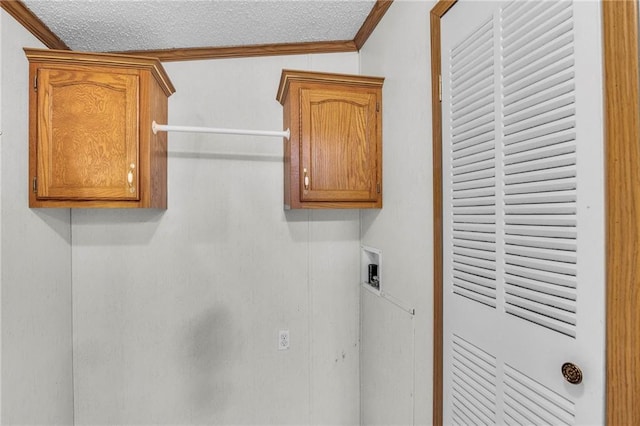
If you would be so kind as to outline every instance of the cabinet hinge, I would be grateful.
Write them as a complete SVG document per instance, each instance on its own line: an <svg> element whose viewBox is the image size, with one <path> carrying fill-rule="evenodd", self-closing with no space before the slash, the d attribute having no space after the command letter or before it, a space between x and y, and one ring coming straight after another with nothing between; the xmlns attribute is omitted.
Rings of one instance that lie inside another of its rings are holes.
<svg viewBox="0 0 640 426"><path fill-rule="evenodd" d="M380 110L380 103L378 102L376 102L376 112L379 112Z"/></svg>
<svg viewBox="0 0 640 426"><path fill-rule="evenodd" d="M34 77L34 91L37 91L38 89L38 77L37 73Z"/></svg>
<svg viewBox="0 0 640 426"><path fill-rule="evenodd" d="M442 75L439 75L438 78L439 80L438 85L439 83L438 91L439 101L442 102Z"/></svg>
<svg viewBox="0 0 640 426"><path fill-rule="evenodd" d="M32 189L34 193L37 193L37 177L33 177L32 184Z"/></svg>
<svg viewBox="0 0 640 426"><path fill-rule="evenodd" d="M377 183L376 187L377 193L380 193L381 191L381 187L380 183Z"/></svg>

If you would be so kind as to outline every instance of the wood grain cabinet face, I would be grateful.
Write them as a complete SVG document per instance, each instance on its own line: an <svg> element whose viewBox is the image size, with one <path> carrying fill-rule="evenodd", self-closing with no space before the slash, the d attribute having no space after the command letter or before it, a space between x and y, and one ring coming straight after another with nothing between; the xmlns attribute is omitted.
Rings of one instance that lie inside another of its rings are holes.
<svg viewBox="0 0 640 426"><path fill-rule="evenodd" d="M284 126L291 131L290 141L285 141L285 208L382 208L381 149L381 78L284 70L277 99L284 105Z"/></svg>
<svg viewBox="0 0 640 426"><path fill-rule="evenodd" d="M138 156L138 75L77 70L53 69L38 69L38 84L37 151L38 155L36 195L38 199L101 200L139 200L137 172ZM129 172L133 182L128 182Z"/></svg>
<svg viewBox="0 0 640 426"><path fill-rule="evenodd" d="M174 91L168 80L154 78L152 69L158 65L145 58L143 65L130 57L25 49L31 64L30 72L33 83L30 94L30 207L143 207L166 208L166 134L154 135L151 130L151 121L166 122L167 110L167 97Z"/></svg>

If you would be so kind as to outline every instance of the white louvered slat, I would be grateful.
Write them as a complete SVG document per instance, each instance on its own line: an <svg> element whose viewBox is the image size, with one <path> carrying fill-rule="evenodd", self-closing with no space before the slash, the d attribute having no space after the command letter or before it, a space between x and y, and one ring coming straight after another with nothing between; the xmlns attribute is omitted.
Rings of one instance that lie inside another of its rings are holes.
<svg viewBox="0 0 640 426"><path fill-rule="evenodd" d="M562 179L555 179L546 181L518 183L505 186L505 194L508 195L527 194L550 193L562 191L575 190L576 188L576 179L572 176Z"/></svg>
<svg viewBox="0 0 640 426"><path fill-rule="evenodd" d="M562 165L571 165L571 162L575 163L575 158L567 154L575 153L575 145L574 141L564 141L566 142L549 145L542 145L535 147L530 147L530 149L524 152L516 152L506 153L505 163L506 165L505 172L507 175L515 173L519 173L529 170L538 170L545 169ZM544 132L545 129L533 128L530 133L541 132L537 137L536 142L541 143L544 137L548 137L549 133ZM565 161L561 163L549 163L556 158L561 158ZM550 129L552 133L556 133L556 129ZM513 142L516 143L524 142L524 140ZM523 166L528 168L518 168Z"/></svg>
<svg viewBox="0 0 640 426"><path fill-rule="evenodd" d="M475 424L494 424L496 420L496 359L490 354L457 335L453 335L452 358L452 379L451 388L454 401L453 413L458 423L462 425Z"/></svg>
<svg viewBox="0 0 640 426"><path fill-rule="evenodd" d="M491 29L492 20L488 19L483 21L480 25L459 43L451 49L450 56L452 64L457 63L459 64L462 59L463 61L468 51L474 50L473 42L474 44L481 36L481 35L487 32Z"/></svg>
<svg viewBox="0 0 640 426"><path fill-rule="evenodd" d="M480 171L493 169L494 163L494 159L490 159L476 163L473 163L469 165L463 166L458 167L453 173L453 177L458 177L472 173L478 172ZM486 194L483 195L478 193L477 197L486 196Z"/></svg>
<svg viewBox="0 0 640 426"><path fill-rule="evenodd" d="M540 215L550 214L573 215L577 212L575 206L570 204L566 205L543 204L537 203L529 204L510 206L505 207L505 213L508 215L535 215L542 214Z"/></svg>
<svg viewBox="0 0 640 426"><path fill-rule="evenodd" d="M539 320L549 324L559 323L557 325L560 329L566 324L575 326L575 311L562 309L554 303L550 305L554 300L540 296L535 296L535 300L528 299L519 294L517 290L512 291L510 288L505 295L505 300L515 308L520 308L524 311L521 314L522 318L531 320L535 322ZM510 313L514 315L515 309L512 309ZM555 328L556 325L549 325L550 328ZM567 334L573 336L573 331Z"/></svg>
<svg viewBox="0 0 640 426"><path fill-rule="evenodd" d="M467 256L461 255L454 251L454 261L458 264L473 268L473 270L479 272L478 269L481 269L487 271L495 271L493 264L494 262Z"/></svg>
<svg viewBox="0 0 640 426"><path fill-rule="evenodd" d="M521 265L507 263L505 266L505 272L507 276L512 275L512 276L525 278L530 280L537 281L571 289L576 289L575 275L566 275L551 271L539 270L533 269L526 266L519 266Z"/></svg>
<svg viewBox="0 0 640 426"><path fill-rule="evenodd" d="M506 279L513 288L517 287L518 288L528 289L549 295L556 296L566 300L570 300L575 302L576 296L572 288L565 288L555 283L549 283L524 277L513 275L509 275Z"/></svg>
<svg viewBox="0 0 640 426"><path fill-rule="evenodd" d="M467 214L467 216L472 215L484 216L492 214L495 208L493 205L484 206L482 205L473 205L471 206L458 206L458 210L462 215Z"/></svg>
<svg viewBox="0 0 640 426"><path fill-rule="evenodd" d="M573 264L560 262L553 260L545 260L532 257L518 256L517 254L513 254L511 249L508 246L506 250L505 263L508 265L518 266L525 269L529 269L533 273L541 271L559 274L566 276L576 277L576 266Z"/></svg>
<svg viewBox="0 0 640 426"><path fill-rule="evenodd" d="M573 91L573 87L569 85L560 85L547 88L548 89L538 91L531 95L521 99L515 98L508 105L503 108L504 115L506 117L519 112L536 105L541 104L562 96ZM568 60L560 62L570 70L572 63L570 56Z"/></svg>
<svg viewBox="0 0 640 426"><path fill-rule="evenodd" d="M530 420L527 419L518 412L514 410L509 411L504 413L504 419L505 425L510 426L525 426L531 424ZM507 403L508 406L508 400Z"/></svg>
<svg viewBox="0 0 640 426"><path fill-rule="evenodd" d="M569 299L549 294L547 289L539 287L537 291L516 286L510 286L507 292L508 295L512 295L524 300L536 301L534 303L540 303L557 309L575 314L576 312L576 302ZM572 317L570 318L566 318L566 322L575 323Z"/></svg>
<svg viewBox="0 0 640 426"><path fill-rule="evenodd" d="M490 261L490 263L495 263L495 253L492 249L487 249L486 245L483 245L482 249L472 248L468 248L463 246L464 242L460 242L462 243L454 246L454 253L460 256L465 257L484 260Z"/></svg>
<svg viewBox="0 0 640 426"><path fill-rule="evenodd" d="M461 63L456 65L457 70L452 75L456 82L456 86L459 92L465 91L470 85L478 75L477 72L479 71L483 72L486 78L489 74L484 72L492 68L493 62L491 58L484 56L475 56L465 63ZM481 37L475 45L469 46L475 50L487 50L493 42L490 37L490 32L487 36ZM464 82L464 86L459 83Z"/></svg>
<svg viewBox="0 0 640 426"><path fill-rule="evenodd" d="M485 288L490 289L495 289L495 278L487 277L483 276L478 273L474 274L466 272L464 269L458 269L456 275L456 279L471 282ZM478 271L471 268L465 268L474 272Z"/></svg>
<svg viewBox="0 0 640 426"><path fill-rule="evenodd" d="M529 141L536 138L544 138L550 135L556 136L563 131L566 131L574 128L574 123L570 120L564 120L562 121L548 124L539 128L533 128L521 133L512 134L504 138L504 144L507 145Z"/></svg>
<svg viewBox="0 0 640 426"><path fill-rule="evenodd" d="M530 91L523 91L528 86L535 85L536 89L541 90L541 88L548 90L553 87L559 81L563 81L572 75L573 59L572 61L573 48L569 43L571 39L567 39L566 44L547 56L537 57L536 60L531 61L525 66L518 65L512 68L513 74L504 79L504 84L508 85L509 89L505 94L509 105L518 97L525 98L529 96ZM528 93L523 97L521 93Z"/></svg>
<svg viewBox="0 0 640 426"><path fill-rule="evenodd" d="M494 104L493 89L492 85L483 88L463 99L459 99L456 104L454 109L452 104L452 120L456 120L461 116L482 106L486 103Z"/></svg>
<svg viewBox="0 0 640 426"><path fill-rule="evenodd" d="M505 244L513 246L534 247L562 251L567 251L575 253L577 245L574 239L546 238L523 236L518 236L516 237L507 235L505 238Z"/></svg>
<svg viewBox="0 0 640 426"><path fill-rule="evenodd" d="M505 412L517 421L517 424L542 424L565 425L573 425L575 418L575 404L570 400L529 377L510 365L504 365L505 401L506 405Z"/></svg>
<svg viewBox="0 0 640 426"><path fill-rule="evenodd" d="M454 184L471 181L478 180L483 180L489 178L495 178L495 171L492 169L485 170L480 170L476 172L473 172L462 175L459 175L452 178L452 183Z"/></svg>
<svg viewBox="0 0 640 426"><path fill-rule="evenodd" d="M495 110L492 102L491 103L474 105L470 108L463 110L465 114L460 114L459 118L453 117L453 125L457 127L467 125L473 125L469 123L482 118L486 118L488 114L492 113Z"/></svg>
<svg viewBox="0 0 640 426"><path fill-rule="evenodd" d="M454 294L472 299L488 306L495 307L495 304L492 296L495 291L495 287L485 287L479 286L477 281L474 277L473 281L465 281L455 277L452 281L455 287Z"/></svg>
<svg viewBox="0 0 640 426"><path fill-rule="evenodd" d="M493 107L484 109L484 114L474 117L464 117L469 119L468 120L460 119L458 123L453 123L452 132L455 142L460 138L466 138L467 135L474 134L479 129L483 129L490 128L494 121L492 114L494 110ZM477 116L477 111L473 113Z"/></svg>
<svg viewBox="0 0 640 426"><path fill-rule="evenodd" d="M450 79L451 83L451 161L452 181L450 199L453 228L451 278L451 290L454 295L494 308L496 304L495 270L496 266L495 237L495 190L495 140L494 65L493 46L494 34L493 21L488 19L451 51ZM458 397L462 397L462 390Z"/></svg>
<svg viewBox="0 0 640 426"><path fill-rule="evenodd" d="M473 189L478 189L491 187L495 186L495 180L492 178L486 178L488 179L470 180L464 181L453 185L454 191L463 191ZM476 212L473 214L477 214L481 212Z"/></svg>
<svg viewBox="0 0 640 426"><path fill-rule="evenodd" d="M504 38L512 37L521 38L521 34L531 34L531 38L535 39L538 35L542 35L541 27L553 28L558 25L558 19L556 22L555 18L562 15L563 11L572 6L567 2L556 2L544 4L539 1L531 1L525 2L522 8L518 8L518 2L514 1L502 9L501 15L503 20L502 25L502 34ZM525 45L518 45L522 47Z"/></svg>
<svg viewBox="0 0 640 426"><path fill-rule="evenodd" d="M460 231L467 232L472 232L480 234L484 234L493 239L490 240L495 242L495 234L493 225L481 224L458 223L454 223L453 228L454 232Z"/></svg>
<svg viewBox="0 0 640 426"><path fill-rule="evenodd" d="M535 226L524 226L510 226L508 231L504 231L506 235L521 236L535 236L553 238L565 238L575 240L577 236L576 228L547 226L543 227Z"/></svg>
<svg viewBox="0 0 640 426"><path fill-rule="evenodd" d="M486 142L493 142L495 137L495 133L492 128L491 130L476 135L472 137L458 142L452 146L452 152L458 155L464 155L464 153L458 154L461 151L471 149L480 148L476 151L486 150Z"/></svg>
<svg viewBox="0 0 640 426"><path fill-rule="evenodd" d="M488 198L482 198L474 197L476 198L460 199L454 199L452 202L452 206L461 208L470 207L476 207L481 208L484 206L495 206L495 200Z"/></svg>
<svg viewBox="0 0 640 426"><path fill-rule="evenodd" d="M517 245L513 245L507 244L508 249L508 253L519 257L536 259L547 260L555 262L576 264L576 255L575 251L558 250L552 246L542 248L536 247L525 247Z"/></svg>
<svg viewBox="0 0 640 426"><path fill-rule="evenodd" d="M576 191L563 191L559 193L513 194L505 204L507 207L513 205L525 205L548 204L552 204L557 205L565 202L570 203L576 201Z"/></svg>
<svg viewBox="0 0 640 426"><path fill-rule="evenodd" d="M492 61L487 56L461 56L459 60L452 62L455 66L452 75L458 88L461 88L460 84L468 82L475 74L473 73L479 70L485 70L492 67ZM467 46L466 51L474 50L487 51L492 43L490 28L489 27L485 27L482 33Z"/></svg>
<svg viewBox="0 0 640 426"><path fill-rule="evenodd" d="M542 327L572 338L576 338L575 328L575 324L567 323L559 319L554 318L549 314L549 310L540 307L540 309L532 310L526 307L519 306L518 302L523 302L521 298L517 300L510 300L510 307L507 314L519 319L520 320L528 321L532 324Z"/></svg>
<svg viewBox="0 0 640 426"><path fill-rule="evenodd" d="M464 230L454 230L453 233L454 237L458 242L465 241L477 241L481 243L487 242L491 243L495 243L495 235L490 233L468 231ZM482 247L486 246L484 243Z"/></svg>
<svg viewBox="0 0 640 426"><path fill-rule="evenodd" d="M537 15L535 19L531 20L525 25L514 27L518 29L518 33L513 32L506 28L504 32L505 38L512 37L519 41L509 44L508 48L504 50L503 54L509 56L519 49L531 51L535 48L543 45L563 34L567 32L567 26L572 29L570 4L564 3L558 3L547 8L544 12ZM527 33L527 37L518 36L523 33ZM526 16L522 18L526 21ZM539 25L543 23L547 25Z"/></svg>
<svg viewBox="0 0 640 426"><path fill-rule="evenodd" d="M514 1L507 4L503 9L501 15L502 15L503 23L502 28L503 32L513 32L524 22L526 22L522 17L534 11L534 12L540 8L540 4L537 2L520 2Z"/></svg>
<svg viewBox="0 0 640 426"><path fill-rule="evenodd" d="M480 168L482 171L482 163L490 160L494 160L495 156L493 147L489 145L488 150L484 143L480 148L481 151L477 153L472 153L469 155L464 156L459 153L458 152L456 156L452 156L453 160L453 166L455 171L465 170L461 167L468 165L475 165L470 170L474 171L475 168Z"/></svg>
<svg viewBox="0 0 640 426"><path fill-rule="evenodd" d="M456 77L453 75L452 86L452 90L455 93L453 97L454 101L455 101L469 93L476 90L478 86L481 87L485 85L489 81L493 81L493 68L491 67L471 69L470 76L463 76L456 85ZM493 62L489 62L490 66Z"/></svg>
<svg viewBox="0 0 640 426"><path fill-rule="evenodd" d="M512 133L521 130L517 126L518 122L531 127L528 120L537 116L542 118L545 114L549 115L548 111L551 111L555 113L561 118L573 115L574 111L572 107L575 101L575 98L571 93L563 96L554 98L546 102L517 111L505 117L503 123L508 126L509 126Z"/></svg>
<svg viewBox="0 0 640 426"><path fill-rule="evenodd" d="M575 221L575 217L572 215L521 215L517 216L506 216L505 219L506 228L508 228L512 225L526 225L543 227L550 226L555 226L574 227Z"/></svg>
<svg viewBox="0 0 640 426"><path fill-rule="evenodd" d="M476 138L481 138L485 134L493 131L494 127L489 123L470 130L466 132L458 134L452 137L452 141L454 146L457 144Z"/></svg>
<svg viewBox="0 0 640 426"><path fill-rule="evenodd" d="M576 174L575 167L570 165L565 167L555 167L548 169L537 170L526 172L508 174L504 178L505 185L511 185L521 183L545 181L558 179L573 178Z"/></svg>
<svg viewBox="0 0 640 426"><path fill-rule="evenodd" d="M505 235L510 237L505 238L505 309L507 313L566 335L573 336L576 322L575 299L577 259L575 236L555 242L548 237L522 238L518 233L525 228L529 236L539 228L555 227L576 229L576 164L575 121L574 44L572 8L570 2L557 2L539 11L534 7L503 15L503 100L506 113L503 121L504 149L504 205ZM545 89L545 97L535 93Z"/></svg>
<svg viewBox="0 0 640 426"><path fill-rule="evenodd" d="M477 110L488 106L493 107L494 101L494 97L492 96L491 87L477 92L476 94L459 102L456 110L452 115L453 122L473 113Z"/></svg>
<svg viewBox="0 0 640 426"><path fill-rule="evenodd" d="M459 234L456 238L456 247L467 249L475 249L479 251L486 251L486 242L481 240L476 240L467 238Z"/></svg>
<svg viewBox="0 0 640 426"><path fill-rule="evenodd" d="M573 71L569 68L565 71L555 74L548 73L545 67L551 59L559 60L573 55L574 51L571 45L573 38L570 36L563 36L553 41L549 47L554 54L550 59L544 56L548 53L540 49L526 54L522 52L522 56L518 56L504 60L505 73L521 71L524 68L528 68L531 72L523 76L523 80L518 80L504 89L504 94L506 98L507 104L517 97L523 98L533 94L531 90L523 90L526 88L532 89L533 88L537 91L547 89L556 85L564 82L574 76ZM508 74L505 75L509 78Z"/></svg>

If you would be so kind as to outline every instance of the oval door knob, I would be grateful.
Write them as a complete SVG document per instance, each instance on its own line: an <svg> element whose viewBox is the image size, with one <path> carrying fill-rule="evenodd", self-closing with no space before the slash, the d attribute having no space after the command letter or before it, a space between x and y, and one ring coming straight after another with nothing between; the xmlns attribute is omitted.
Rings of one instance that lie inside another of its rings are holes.
<svg viewBox="0 0 640 426"><path fill-rule="evenodd" d="M563 364L561 369L564 377L566 381L572 384L576 385L581 383L583 379L583 375L581 369L576 365L572 363L568 362Z"/></svg>

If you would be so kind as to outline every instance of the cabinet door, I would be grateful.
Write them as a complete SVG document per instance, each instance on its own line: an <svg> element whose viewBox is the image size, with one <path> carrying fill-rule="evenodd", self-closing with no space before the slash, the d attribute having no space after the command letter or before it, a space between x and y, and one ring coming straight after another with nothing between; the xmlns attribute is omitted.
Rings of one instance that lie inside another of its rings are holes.
<svg viewBox="0 0 640 426"><path fill-rule="evenodd" d="M375 92L327 90L302 88L301 93L301 132L300 201L376 201L378 184L377 175L378 145L377 141L378 127L376 108L377 97Z"/></svg>
<svg viewBox="0 0 640 426"><path fill-rule="evenodd" d="M139 198L138 181L138 74L87 71L80 69L40 69L38 71L37 121L37 198L42 199L112 200L135 200Z"/></svg>

